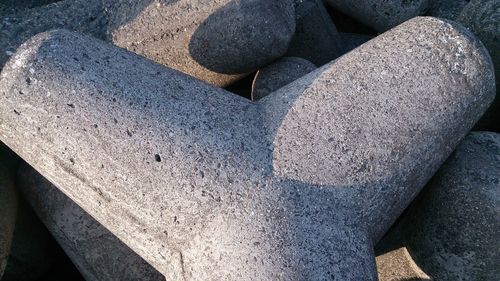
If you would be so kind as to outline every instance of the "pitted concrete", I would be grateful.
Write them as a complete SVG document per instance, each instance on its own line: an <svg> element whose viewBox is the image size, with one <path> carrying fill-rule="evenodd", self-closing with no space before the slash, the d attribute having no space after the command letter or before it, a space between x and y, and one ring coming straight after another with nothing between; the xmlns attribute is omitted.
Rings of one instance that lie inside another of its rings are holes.
<svg viewBox="0 0 500 281"><path fill-rule="evenodd" d="M455 280L459 281L474 280L496 280L500 274L500 244L498 240L500 236L500 134L489 132L473 132L462 141L456 150L439 170L411 207L403 225L406 241L410 253L420 267L424 269L433 280Z"/></svg>
<svg viewBox="0 0 500 281"><path fill-rule="evenodd" d="M2 71L0 84L0 138L86 211L171 280L377 280L373 247L457 145L493 100L495 89L492 62L482 44L469 32L456 24L431 18L416 18L370 41L349 53L255 103L86 36L63 31L44 33L32 38L18 50Z"/></svg>
<svg viewBox="0 0 500 281"><path fill-rule="evenodd" d="M382 32L394 27L416 16L423 15L428 7L428 0L389 0L385 1L375 0L360 0L356 1L348 0L326 0L326 3L335 8L365 24L369 27Z"/></svg>
<svg viewBox="0 0 500 281"><path fill-rule="evenodd" d="M37 33L58 28L63 28L83 32L108 41L155 61L216 85L225 86L282 56L286 52L295 28L295 15L292 0L216 0L179 0L142 0L138 1L118 0L67 0L35 9L23 10L13 15L7 15L0 20L0 65L2 65L21 43Z"/></svg>
<svg viewBox="0 0 500 281"><path fill-rule="evenodd" d="M165 280L165 278L111 233L66 196L27 164L23 164L20 168L17 182L20 189L49 230L86 280L119 280L130 281L134 280L155 281Z"/></svg>

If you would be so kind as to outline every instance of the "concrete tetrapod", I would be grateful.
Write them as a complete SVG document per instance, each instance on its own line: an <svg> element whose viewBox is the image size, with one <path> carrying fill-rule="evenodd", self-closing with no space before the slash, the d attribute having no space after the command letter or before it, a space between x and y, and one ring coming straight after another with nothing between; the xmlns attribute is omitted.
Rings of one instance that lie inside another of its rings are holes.
<svg viewBox="0 0 500 281"><path fill-rule="evenodd" d="M382 32L387 30L409 19L423 14L428 6L428 0L389 0L385 1L375 0L360 0L356 1L348 0L324 0L332 7L339 10L365 24L369 27Z"/></svg>
<svg viewBox="0 0 500 281"><path fill-rule="evenodd" d="M215 1L169 0L141 0L137 1L121 0L68 0L37 8L23 11L0 20L0 64L1 66L20 44L37 33L58 28L63 28L83 32L111 42L116 45L213 84L224 86L269 63L283 55L286 51L295 29L295 18L292 0L219 0Z"/></svg>
<svg viewBox="0 0 500 281"><path fill-rule="evenodd" d="M463 281L496 280L500 275L500 244L498 240L500 236L500 134L489 132L472 132L462 141L458 147L436 174L411 207L403 225L409 252L418 264L435 280L452 280Z"/></svg>
<svg viewBox="0 0 500 281"><path fill-rule="evenodd" d="M416 18L370 41L351 52L255 103L89 37L65 31L56 31L40 34L24 43L3 69L0 82L0 139L114 234L171 280L373 280L377 279L372 245L380 238L482 114L493 99L495 90L492 63L483 46L471 33L456 24L431 18Z"/></svg>
<svg viewBox="0 0 500 281"><path fill-rule="evenodd" d="M18 174L18 187L25 196L35 211L82 274L86 280L135 280L154 281L165 280L165 278L106 229L85 212L75 203L27 164L22 164Z"/></svg>

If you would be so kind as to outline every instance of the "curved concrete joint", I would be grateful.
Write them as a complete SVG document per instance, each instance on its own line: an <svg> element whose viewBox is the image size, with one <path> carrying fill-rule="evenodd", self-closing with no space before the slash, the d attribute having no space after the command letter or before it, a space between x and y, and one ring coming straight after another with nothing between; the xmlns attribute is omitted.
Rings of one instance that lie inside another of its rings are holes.
<svg viewBox="0 0 500 281"><path fill-rule="evenodd" d="M329 5L356 19L360 22L378 31L383 32L400 24L405 21L423 14L428 7L428 0L388 0L384 1L376 0L360 0L356 1L348 0L325 0Z"/></svg>
<svg viewBox="0 0 500 281"><path fill-rule="evenodd" d="M38 35L23 45L6 65L0 77L0 138L85 210L171 280L377 280L372 244L380 238L482 114L493 99L495 89L492 62L481 43L466 30L455 24L431 18L416 18L368 42L337 60L282 88L257 102L252 102L89 37L65 31L55 31Z"/></svg>

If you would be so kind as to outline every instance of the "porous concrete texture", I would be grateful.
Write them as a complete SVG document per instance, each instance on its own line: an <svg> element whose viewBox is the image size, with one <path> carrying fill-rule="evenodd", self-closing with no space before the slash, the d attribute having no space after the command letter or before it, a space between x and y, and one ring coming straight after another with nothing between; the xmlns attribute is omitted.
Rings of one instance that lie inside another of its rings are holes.
<svg viewBox="0 0 500 281"><path fill-rule="evenodd" d="M7 264L2 281L37 281L49 271L54 261L55 242L47 230L23 197L19 196L18 207L16 218L16 223L11 248L11 252Z"/></svg>
<svg viewBox="0 0 500 281"><path fill-rule="evenodd" d="M483 130L500 132L500 87L497 85L500 85L500 1L496 0L472 0L464 9L458 19L458 21L475 33L478 38L482 41L488 50L492 58L495 67L495 71L497 88L497 95L495 101L491 107L480 121L475 128L477 130Z"/></svg>
<svg viewBox="0 0 500 281"><path fill-rule="evenodd" d="M444 18L445 19L456 20L461 13L463 9L471 0L429 0L428 9L426 13L428 16Z"/></svg>
<svg viewBox="0 0 500 281"><path fill-rule="evenodd" d="M500 134L489 132L472 132L462 142L418 197L416 201L412 206L404 224L405 238L410 253L417 263L435 280L455 280L459 281L482 280L496 280L500 275L499 261L500 257Z"/></svg>
<svg viewBox="0 0 500 281"><path fill-rule="evenodd" d="M375 0L359 0L355 1L349 0L324 0L334 8L339 10L365 24L369 27L381 32L385 31L396 26L401 23L416 16L423 15L427 8L429 0L389 0L385 1Z"/></svg>
<svg viewBox="0 0 500 281"><path fill-rule="evenodd" d="M278 60L272 64L258 71L254 78L252 86L251 99L255 101L260 99L280 88L316 69L316 66L311 62L301 58L291 57L285 57Z"/></svg>
<svg viewBox="0 0 500 281"><path fill-rule="evenodd" d="M0 278L1 280L8 261L12 242L16 219L18 201L17 200L17 193L14 185L15 179L14 177L15 173L13 167L16 161L9 149L0 142Z"/></svg>
<svg viewBox="0 0 500 281"><path fill-rule="evenodd" d="M154 281L165 280L165 278L117 238L48 181L27 164L22 164L19 171L17 183L18 187L33 207L35 211L82 274L86 280L131 280L137 280Z"/></svg>
<svg viewBox="0 0 500 281"><path fill-rule="evenodd" d="M373 36L363 34L349 33L340 33L340 36L342 41L343 47L343 52L341 53L346 53L356 48L365 43L373 38Z"/></svg>
<svg viewBox="0 0 500 281"><path fill-rule="evenodd" d="M293 0L294 2L296 17L296 29L285 56L292 57L300 57L310 61L316 65L321 66L335 59L341 55L343 46L338 32L334 24L324 6L323 1L319 0Z"/></svg>
<svg viewBox="0 0 500 281"><path fill-rule="evenodd" d="M495 89L492 63L485 49L473 35L458 25L431 18L416 18L371 40L353 51L256 102L245 99L90 37L65 31L56 31L40 34L24 43L4 68L0 77L0 139L104 226L171 280L377 280L373 247L479 118L493 99Z"/></svg>
<svg viewBox="0 0 500 281"><path fill-rule="evenodd" d="M2 65L21 43L37 33L57 28L63 28L83 32L112 42L116 45L213 84L224 86L240 78L246 73L252 72L281 56L286 52L295 28L294 8L291 0L250 0L246 1L232 0L202 1L182 0L178 1L152 0L129 1L125 0L68 0L25 11L2 17L0 24L0 61Z"/></svg>

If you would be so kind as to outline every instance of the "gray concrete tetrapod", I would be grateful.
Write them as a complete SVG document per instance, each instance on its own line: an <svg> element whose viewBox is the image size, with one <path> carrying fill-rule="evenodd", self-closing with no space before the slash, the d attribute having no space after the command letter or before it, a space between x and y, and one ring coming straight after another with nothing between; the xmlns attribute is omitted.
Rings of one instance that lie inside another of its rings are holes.
<svg viewBox="0 0 500 281"><path fill-rule="evenodd" d="M343 47L340 36L324 5L322 0L293 0L295 8L296 20L296 27L294 36L292 38L285 56L290 57L299 57L310 61L316 65L321 66L335 59L341 55Z"/></svg>
<svg viewBox="0 0 500 281"><path fill-rule="evenodd" d="M41 219L86 280L104 280L108 281L112 280L129 281L135 280L152 281L166 280L162 275L147 263L104 227L96 221L75 203L27 164L22 164L19 170L17 183L18 187Z"/></svg>
<svg viewBox="0 0 500 281"><path fill-rule="evenodd" d="M295 18L292 0L219 0L215 1L169 0L141 0L137 1L121 0L67 0L30 10L23 10L15 15L10 15L0 19L0 64L1 66L20 44L35 34L57 28L63 28L83 32L111 42L116 45L213 84L224 86L271 62L285 53L295 30Z"/></svg>
<svg viewBox="0 0 500 281"><path fill-rule="evenodd" d="M500 134L491 132L472 132L465 138L432 179L412 205L404 221L403 228L409 252L421 268L435 280L479 281L484 280L497 280L500 274Z"/></svg>
<svg viewBox="0 0 500 281"><path fill-rule="evenodd" d="M370 41L351 52L257 102L250 101L89 37L65 31L43 33L24 43L4 68L0 77L0 139L114 234L171 280L376 280L373 245L380 238L486 109L493 99L495 90L492 63L482 44L465 29L455 24L431 18L416 18Z"/></svg>
<svg viewBox="0 0 500 281"><path fill-rule="evenodd" d="M423 14L428 6L428 0L389 0L385 1L375 0L359 0L355 1L349 0L325 0L329 5L335 8L365 24L369 27L379 31L385 31L409 19Z"/></svg>
<svg viewBox="0 0 500 281"><path fill-rule="evenodd" d="M255 101L260 99L268 95L286 85L309 73L317 68L314 64L305 59L294 57L284 57L258 71L255 76L252 84L251 99Z"/></svg>

